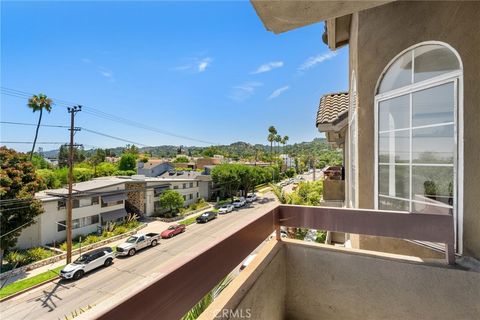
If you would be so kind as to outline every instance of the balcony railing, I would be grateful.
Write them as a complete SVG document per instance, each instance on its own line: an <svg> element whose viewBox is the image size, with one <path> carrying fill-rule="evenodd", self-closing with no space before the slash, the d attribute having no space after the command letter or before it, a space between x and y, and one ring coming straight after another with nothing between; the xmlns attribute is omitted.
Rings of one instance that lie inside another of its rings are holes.
<svg viewBox="0 0 480 320"><path fill-rule="evenodd" d="M189 310L274 231L277 230L277 240L281 242L280 233L280 226L301 227L341 232L445 243L447 263L454 264L454 239L453 218L447 215L433 214L418 214L399 212L339 208L280 205L261 216L252 222L220 240L194 256L185 258L166 267L162 276L151 283L141 288L122 301L114 305L101 304L96 307L96 318L101 319L179 319Z"/></svg>
<svg viewBox="0 0 480 320"><path fill-rule="evenodd" d="M345 199L345 181L343 180L330 180L326 179L324 180L323 181L323 200L330 201L344 201Z"/></svg>

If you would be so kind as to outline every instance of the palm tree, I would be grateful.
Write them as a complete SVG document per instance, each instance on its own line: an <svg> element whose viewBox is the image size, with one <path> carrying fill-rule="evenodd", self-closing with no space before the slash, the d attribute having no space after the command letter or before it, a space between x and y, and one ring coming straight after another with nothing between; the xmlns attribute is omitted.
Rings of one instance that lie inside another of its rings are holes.
<svg viewBox="0 0 480 320"><path fill-rule="evenodd" d="M30 160L32 159L38 135L40 124L41 126L41 121L44 108L47 112L51 113L52 105L53 104L52 100L45 95L41 93L38 95L33 95L28 101L28 102L27 106L32 109L33 112L40 111L39 118L34 139L31 153L30 154Z"/></svg>
<svg viewBox="0 0 480 320"><path fill-rule="evenodd" d="M282 143L284 149L285 149L285 147L289 139L289 138L286 134L282 139L281 143ZM286 153L285 150L284 151L284 153Z"/></svg>
<svg viewBox="0 0 480 320"><path fill-rule="evenodd" d="M277 144L277 153L279 153L279 147L280 143L282 140L282 139L281 135L277 134L276 136L275 134L275 138L274 140Z"/></svg>
<svg viewBox="0 0 480 320"><path fill-rule="evenodd" d="M270 143L270 156L272 159L273 147L273 143L275 140L277 132L276 128L273 126L271 126L268 128L269 134L267 138L267 139Z"/></svg>

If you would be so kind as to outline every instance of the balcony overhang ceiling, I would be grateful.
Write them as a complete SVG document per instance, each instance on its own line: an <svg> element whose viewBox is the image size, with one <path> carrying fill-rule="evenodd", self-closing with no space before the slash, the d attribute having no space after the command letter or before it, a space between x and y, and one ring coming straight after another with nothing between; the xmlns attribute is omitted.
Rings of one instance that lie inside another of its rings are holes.
<svg viewBox="0 0 480 320"><path fill-rule="evenodd" d="M253 6L267 30L271 31L277 34L318 22L349 15L353 13L388 3L394 0L372 1L291 1L269 0L250 0Z"/></svg>

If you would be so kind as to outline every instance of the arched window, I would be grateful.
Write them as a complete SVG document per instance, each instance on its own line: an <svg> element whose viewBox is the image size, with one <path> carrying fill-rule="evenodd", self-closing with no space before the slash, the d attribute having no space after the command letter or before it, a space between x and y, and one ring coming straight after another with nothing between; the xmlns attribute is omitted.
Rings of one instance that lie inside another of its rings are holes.
<svg viewBox="0 0 480 320"><path fill-rule="evenodd" d="M357 197L356 193L357 193L357 148L357 99L356 80L355 73L352 73L350 88L349 114L348 137L348 146L349 168L348 172L349 182L348 195L349 207L353 208L357 207L356 201Z"/></svg>
<svg viewBox="0 0 480 320"><path fill-rule="evenodd" d="M386 210L396 210L420 213L436 213L454 215L457 227L457 243L461 246L461 223L461 194L458 176L462 174L462 155L458 153L461 149L459 144L462 127L459 116L461 112L462 72L461 62L457 53L445 44L433 42L419 44L403 52L391 62L379 80L375 102L376 168L375 172L376 208Z"/></svg>

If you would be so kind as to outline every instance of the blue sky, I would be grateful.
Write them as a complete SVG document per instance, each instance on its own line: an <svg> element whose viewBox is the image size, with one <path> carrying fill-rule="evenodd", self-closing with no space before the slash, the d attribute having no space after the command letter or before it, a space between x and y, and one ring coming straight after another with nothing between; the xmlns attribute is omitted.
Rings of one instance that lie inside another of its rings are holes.
<svg viewBox="0 0 480 320"><path fill-rule="evenodd" d="M267 127L275 124L280 134L290 136L290 142L308 141L320 136L314 122L317 105L321 94L345 90L348 86L348 49L344 48L332 53L321 40L323 24L317 24L278 35L267 31L249 2L139 2L39 2L2 2L1 25L1 87L35 93L42 92L53 98L74 102L176 134L222 144L240 141L255 143L266 143ZM199 142L166 135L114 122L82 112L77 115L76 125L134 141L147 145L206 145ZM26 106L26 99L14 97L1 93L1 120L34 123L39 119ZM0 141L32 141L35 128L6 125L2 124ZM88 147L106 147L121 146L125 143L82 131L75 138ZM67 125L70 119L64 106L55 106L50 114L45 114L42 123ZM38 141L68 141L68 130L56 128L41 128ZM29 151L30 145L11 144L18 150ZM58 146L44 146L45 151Z"/></svg>

